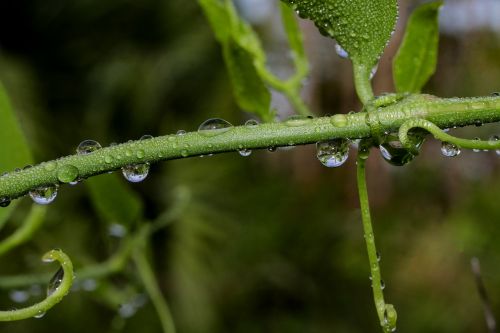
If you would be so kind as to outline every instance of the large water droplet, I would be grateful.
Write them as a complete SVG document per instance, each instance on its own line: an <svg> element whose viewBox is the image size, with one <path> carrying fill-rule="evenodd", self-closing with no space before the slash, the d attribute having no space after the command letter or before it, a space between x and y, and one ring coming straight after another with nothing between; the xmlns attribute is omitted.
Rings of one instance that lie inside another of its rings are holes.
<svg viewBox="0 0 500 333"><path fill-rule="evenodd" d="M200 125L198 129L199 133L205 136L210 136L208 137L219 135L224 133L230 130L230 129L234 126L225 120L218 118L213 118L207 120Z"/></svg>
<svg viewBox="0 0 500 333"><path fill-rule="evenodd" d="M122 173L125 178L129 181L134 183L143 181L147 176L149 172L150 163L142 163L140 164L133 164L122 167Z"/></svg>
<svg viewBox="0 0 500 333"><path fill-rule="evenodd" d="M338 44L335 44L335 50L338 56L344 59L350 58L348 52L344 49Z"/></svg>
<svg viewBox="0 0 500 333"><path fill-rule="evenodd" d="M47 186L43 186L35 189L29 192L29 194L33 201L38 204L42 204L43 205L52 203L55 199L57 195L58 191L58 185L51 185Z"/></svg>
<svg viewBox="0 0 500 333"><path fill-rule="evenodd" d="M96 141L92 140L83 140L79 145L76 150L77 154L84 155L90 154L91 153L99 149L101 149L101 145Z"/></svg>
<svg viewBox="0 0 500 333"><path fill-rule="evenodd" d="M60 182L65 183L69 183L73 182L77 179L79 172L78 168L70 164L65 164L58 169L57 173L57 177Z"/></svg>
<svg viewBox="0 0 500 333"><path fill-rule="evenodd" d="M242 148L244 149L239 149L238 152L241 156L246 157L250 156L252 152L250 149Z"/></svg>
<svg viewBox="0 0 500 333"><path fill-rule="evenodd" d="M460 148L457 146L455 144L443 141L441 145L441 152L444 156L449 157L453 157L458 156L461 152Z"/></svg>
<svg viewBox="0 0 500 333"><path fill-rule="evenodd" d="M312 121L312 117L298 115L294 115L294 116L289 117L285 122L286 125L292 127L297 127L305 125Z"/></svg>
<svg viewBox="0 0 500 333"><path fill-rule="evenodd" d="M12 202L11 201L9 198L5 197L0 197L0 207L5 207L10 206L8 205Z"/></svg>
<svg viewBox="0 0 500 333"><path fill-rule="evenodd" d="M349 141L346 139L331 139L333 140L321 141L317 143L317 157L322 164L328 167L338 167L345 163L348 158L349 152Z"/></svg>
<svg viewBox="0 0 500 333"><path fill-rule="evenodd" d="M60 285L64 277L64 271L62 267L60 267L56 273L53 276L49 282L47 289L47 296L49 296L53 294L57 289Z"/></svg>

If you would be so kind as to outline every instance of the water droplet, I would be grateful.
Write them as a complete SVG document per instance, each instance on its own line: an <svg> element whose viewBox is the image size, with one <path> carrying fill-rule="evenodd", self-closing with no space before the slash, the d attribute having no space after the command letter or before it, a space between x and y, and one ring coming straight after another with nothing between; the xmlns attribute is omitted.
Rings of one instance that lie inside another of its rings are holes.
<svg viewBox="0 0 500 333"><path fill-rule="evenodd" d="M144 158L145 157L145 153L144 150L140 149L136 152L136 157L140 159Z"/></svg>
<svg viewBox="0 0 500 333"><path fill-rule="evenodd" d="M338 56L344 59L350 58L348 52L344 49L338 44L335 44L335 50Z"/></svg>
<svg viewBox="0 0 500 333"><path fill-rule="evenodd" d="M53 294L57 289L60 285L64 277L64 271L62 267L60 267L56 273L53 276L49 282L47 289L47 296L49 296Z"/></svg>
<svg viewBox="0 0 500 333"><path fill-rule="evenodd" d="M238 152L241 156L246 157L250 156L252 152L250 149L242 148L244 149L239 149Z"/></svg>
<svg viewBox="0 0 500 333"><path fill-rule="evenodd" d="M112 163L113 159L114 158L110 155L106 155L104 158L105 163L109 164Z"/></svg>
<svg viewBox="0 0 500 333"><path fill-rule="evenodd" d="M122 167L122 172L124 177L129 181L134 183L143 181L147 176L149 172L150 163L142 163L140 164L133 164Z"/></svg>
<svg viewBox="0 0 500 333"><path fill-rule="evenodd" d="M378 252L376 252L376 257L378 262L380 262L381 258L381 254Z"/></svg>
<svg viewBox="0 0 500 333"><path fill-rule="evenodd" d="M101 149L101 145L96 141L92 140L83 140L79 145L76 150L77 154L82 155L86 155L91 153L99 149Z"/></svg>
<svg viewBox="0 0 500 333"><path fill-rule="evenodd" d="M286 125L292 127L297 127L305 125L310 122L311 122L312 118L312 117L303 116L299 115L295 115L290 117L285 121L285 123Z"/></svg>
<svg viewBox="0 0 500 333"><path fill-rule="evenodd" d="M44 311L40 311L33 317L37 319L43 318L42 317L46 314L45 313Z"/></svg>
<svg viewBox="0 0 500 333"><path fill-rule="evenodd" d="M24 165L23 170L26 170L32 168L32 165L29 165L29 164L25 166Z"/></svg>
<svg viewBox="0 0 500 333"><path fill-rule="evenodd" d="M391 141L382 144L379 146L380 152L385 161L393 165L398 166L402 166L408 163L414 159L415 155L409 150L403 147L399 141Z"/></svg>
<svg viewBox="0 0 500 333"><path fill-rule="evenodd" d="M76 180L78 176L79 172L78 168L70 164L66 164L58 168L57 175L57 177L60 182L65 183L70 183Z"/></svg>
<svg viewBox="0 0 500 333"><path fill-rule="evenodd" d="M44 164L44 169L49 172L50 172L55 170L57 166L57 163L53 161L51 161Z"/></svg>
<svg viewBox="0 0 500 333"><path fill-rule="evenodd" d="M0 197L0 207L5 207L10 206L8 205L12 202L11 201L9 198L5 197Z"/></svg>
<svg viewBox="0 0 500 333"><path fill-rule="evenodd" d="M181 151L181 155L182 157L186 157L189 156L189 152L188 151L184 149L184 150Z"/></svg>
<svg viewBox="0 0 500 333"><path fill-rule="evenodd" d="M13 290L9 292L9 298L14 302L19 303L23 303L30 299L30 294L28 291L20 290Z"/></svg>
<svg viewBox="0 0 500 333"><path fill-rule="evenodd" d="M331 120L332 125L336 127L345 127L348 123L347 117L345 115L341 114L337 114L333 116L332 115L330 122Z"/></svg>
<svg viewBox="0 0 500 333"><path fill-rule="evenodd" d="M373 78L377 72L378 70L378 64L377 64L371 69L369 78L370 80L373 79Z"/></svg>
<svg viewBox="0 0 500 333"><path fill-rule="evenodd" d="M139 139L142 140L148 140L153 139L153 136L151 135L144 135Z"/></svg>
<svg viewBox="0 0 500 333"><path fill-rule="evenodd" d="M181 136L186 134L186 131L181 129L177 131L176 134L176 135Z"/></svg>
<svg viewBox="0 0 500 333"><path fill-rule="evenodd" d="M382 279L380 282L381 289L384 290L385 288L385 283Z"/></svg>
<svg viewBox="0 0 500 333"><path fill-rule="evenodd" d="M328 167L338 167L345 163L348 158L349 152L349 141L346 139L331 139L333 140L321 141L316 144L317 148L317 157L322 164Z"/></svg>
<svg viewBox="0 0 500 333"><path fill-rule="evenodd" d="M259 124L257 120L251 119L250 119L245 122L245 126L249 127L253 127L258 125Z"/></svg>
<svg viewBox="0 0 500 333"><path fill-rule="evenodd" d="M58 185L51 185L47 186L43 186L35 189L29 192L29 194L33 201L38 204L42 204L43 205L52 203L55 199L57 195L58 191Z"/></svg>
<svg viewBox="0 0 500 333"><path fill-rule="evenodd" d="M500 96L500 92L493 92L491 95L495 97L496 97Z"/></svg>
<svg viewBox="0 0 500 333"><path fill-rule="evenodd" d="M200 125L198 129L198 133L202 135L210 137L222 134L230 130L230 129L234 126L225 120L218 118L212 118L207 120Z"/></svg>
<svg viewBox="0 0 500 333"><path fill-rule="evenodd" d="M480 138L476 137L472 140L476 141L480 141ZM479 152L482 150L478 149L473 149L473 152Z"/></svg>
<svg viewBox="0 0 500 333"><path fill-rule="evenodd" d="M273 146L271 146L266 149L270 152L275 152L277 149L277 147Z"/></svg>
<svg viewBox="0 0 500 333"><path fill-rule="evenodd" d="M457 146L455 144L443 141L441 145L441 152L444 156L449 157L454 157L458 156L461 152L460 148Z"/></svg>

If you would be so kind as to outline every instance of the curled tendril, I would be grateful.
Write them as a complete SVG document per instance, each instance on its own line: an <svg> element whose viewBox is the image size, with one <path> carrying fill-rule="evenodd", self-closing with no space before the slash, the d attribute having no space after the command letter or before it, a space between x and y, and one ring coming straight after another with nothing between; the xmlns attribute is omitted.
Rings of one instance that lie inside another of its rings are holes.
<svg viewBox="0 0 500 333"><path fill-rule="evenodd" d="M425 119L411 119L402 124L399 130L399 139L402 145L406 148L411 149L413 148L411 139L409 138L408 133L411 129L417 128L421 128L429 132L438 140L451 143L461 148L469 149L488 150L495 150L500 149L500 140L492 140L488 141L480 140L474 140L458 138L450 135L445 132L433 123Z"/></svg>
<svg viewBox="0 0 500 333"><path fill-rule="evenodd" d="M51 262L58 261L60 264L64 274L60 283L59 286L42 301L31 306L20 309L5 311L0 311L0 321L11 321L20 320L42 315L51 308L62 300L62 299L69 291L73 282L74 276L72 263L69 257L65 253L60 250L52 250L43 255L42 261L47 262Z"/></svg>

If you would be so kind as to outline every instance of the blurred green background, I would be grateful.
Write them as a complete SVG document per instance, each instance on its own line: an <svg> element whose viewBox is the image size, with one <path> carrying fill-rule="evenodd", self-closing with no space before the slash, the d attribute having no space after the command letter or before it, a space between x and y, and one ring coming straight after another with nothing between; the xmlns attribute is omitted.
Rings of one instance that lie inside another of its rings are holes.
<svg viewBox="0 0 500 333"><path fill-rule="evenodd" d="M314 145L274 152L256 151L245 159L236 153L171 161L152 166L148 179L138 184L122 183L133 190L144 204L143 220L154 220L173 209L180 192L187 198L187 206L169 227L160 231L151 239L153 265L163 292L170 304L179 333L245 332L379 332L371 291L368 264L358 208L353 151L347 165L334 170L323 167L316 159ZM93 139L104 145L138 138L145 134L161 135L183 130L194 131L206 118L219 117L239 125L251 117L237 109L219 49L196 1L166 0L47 0L1 1L0 6L0 79L5 85L38 162L73 153L80 140ZM500 314L500 204L500 157L493 153L464 151L457 158L446 158L440 155L439 143L429 139L419 158L406 167L394 167L384 162L375 150L368 166L368 182L387 301L397 306L399 332L486 332L481 303L470 268L470 259L476 255L481 261L484 281L495 313ZM455 1L449 1L442 10L443 22L437 73L424 91L443 97L486 95L500 90L500 26L484 17L500 17L498 1ZM0 332L111 332L160 332L160 323L131 263L121 272L104 279L79 281L78 288L42 318L0 324ZM75 187L63 186L55 202L49 208L47 221L30 242L1 257L0 276L55 271L55 267L43 267L38 258L50 248L61 248L72 257L76 269L104 261L116 251L121 241L114 222L96 210L89 197L89 188L85 181ZM350 63L335 56L334 42L320 35L312 23L301 21L312 69L302 94L317 116L359 109L353 89ZM261 36L273 71L286 77L291 71L286 41L281 29L276 1L240 0L237 5ZM407 16L417 1L400 1L401 20L374 79L376 93L392 90L391 61L400 40ZM43 298L44 284L0 290L1 309L20 308ZM0 240L10 235L23 220L32 202L25 198L0 234ZM500 132L498 124L453 131L456 135L487 138ZM281 96L273 94L273 105L283 119L293 112Z"/></svg>

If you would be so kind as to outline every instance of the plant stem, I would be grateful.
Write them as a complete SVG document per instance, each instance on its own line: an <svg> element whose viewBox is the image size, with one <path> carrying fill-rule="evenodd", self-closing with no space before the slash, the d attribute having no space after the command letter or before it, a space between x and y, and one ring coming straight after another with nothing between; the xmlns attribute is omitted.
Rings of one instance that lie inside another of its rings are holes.
<svg viewBox="0 0 500 333"><path fill-rule="evenodd" d="M363 105L365 105L374 98L373 88L372 90L370 75L371 75L371 68L368 68L366 65L354 62L353 67L354 80L355 88L359 98Z"/></svg>
<svg viewBox="0 0 500 333"><path fill-rule="evenodd" d="M46 253L41 259L46 262L58 261L60 264L64 272L62 280L56 289L42 301L31 306L25 308L7 311L0 311L0 321L12 321L25 319L37 316L43 316L48 310L61 301L64 296L69 292L74 278L72 262L66 254L59 250L53 250Z"/></svg>
<svg viewBox="0 0 500 333"><path fill-rule="evenodd" d="M500 97L462 98L442 99L428 95L412 95L394 104L380 108L370 114L370 122L365 111L347 115L339 114L334 116L279 123L267 123L255 126L239 126L221 130L188 133L184 135L168 135L146 140L133 141L101 149L86 155L73 155L42 163L27 169L7 174L0 178L0 198L15 199L38 187L59 183L58 174L70 166L78 169L78 178L83 179L103 173L119 169L130 164L151 163L166 160L226 152L234 152L241 149L260 149L272 147L308 144L335 138L366 138L372 136L372 127L377 123L377 129L389 133L397 130L406 121L416 118L426 119L442 128L500 121ZM489 149L500 149L500 140L493 145L489 145Z"/></svg>
<svg viewBox="0 0 500 333"><path fill-rule="evenodd" d="M140 276L147 292L152 301L160 319L164 333L175 333L176 331L171 313L168 305L164 297L163 297L152 268L146 257L146 252L147 236L137 238L142 242L134 249L133 258ZM145 226L142 230L138 231L146 235L150 234Z"/></svg>

